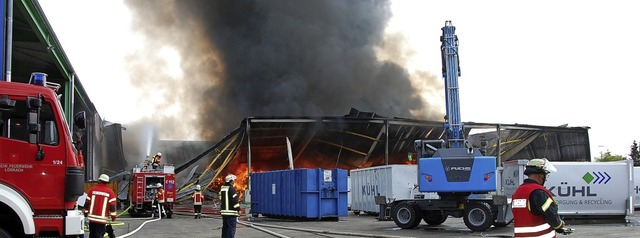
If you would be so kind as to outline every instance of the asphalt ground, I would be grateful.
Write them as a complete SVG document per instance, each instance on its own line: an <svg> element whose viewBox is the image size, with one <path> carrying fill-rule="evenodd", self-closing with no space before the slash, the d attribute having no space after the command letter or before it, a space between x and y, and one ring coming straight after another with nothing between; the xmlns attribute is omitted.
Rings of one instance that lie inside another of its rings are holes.
<svg viewBox="0 0 640 238"><path fill-rule="evenodd" d="M342 217L336 221L303 221L241 216L237 228L236 237L248 238L259 237L377 237L385 238L398 237L513 237L513 224L503 227L493 227L483 232L472 232L464 224L462 218L455 218L449 217L442 225L430 226L423 222L416 229L401 229L395 226L394 221L378 221L376 216L363 214L357 215L350 212L348 216ZM117 223L113 225L117 237L149 237L160 238L191 237L195 238L206 237L221 237L222 218L215 213L204 214L202 219L195 219L189 208L178 208L172 219L132 218L125 214L118 218ZM567 220L568 226L575 229L575 233L568 236L558 235L558 237L640 237L640 211L636 211L632 216L616 220L605 219L589 220Z"/></svg>

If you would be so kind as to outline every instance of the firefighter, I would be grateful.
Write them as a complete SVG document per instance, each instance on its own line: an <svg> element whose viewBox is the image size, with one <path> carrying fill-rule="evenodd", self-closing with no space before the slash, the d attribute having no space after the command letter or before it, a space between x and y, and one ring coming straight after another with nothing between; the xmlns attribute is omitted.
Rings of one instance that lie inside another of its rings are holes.
<svg viewBox="0 0 640 238"><path fill-rule="evenodd" d="M514 218L514 233L515 237L556 237L556 232L566 235L573 233L573 229L565 228L565 223L558 214L558 204L549 190L543 186L550 172L556 172L557 170L546 158L542 159L532 159L526 164L524 174L528 177L517 189L512 196L512 210Z"/></svg>
<svg viewBox="0 0 640 238"><path fill-rule="evenodd" d="M223 218L222 234L221 238L231 238L235 237L237 219L239 215L240 206L238 200L238 196L233 186L236 176L232 174L230 174L225 177L225 183L220 190L219 197L221 200L221 204L220 211Z"/></svg>
<svg viewBox="0 0 640 238"><path fill-rule="evenodd" d="M106 230L106 225L109 220L114 221L116 220L116 197L114 191L107 186L109 180L109 176L105 174L101 174L98 180L98 184L88 190L84 208L84 215L89 219L89 238L103 238Z"/></svg>
<svg viewBox="0 0 640 238"><path fill-rule="evenodd" d="M161 158L162 154L159 152L154 156L153 156L151 161L152 163L152 167L155 171L158 168L161 163Z"/></svg>
<svg viewBox="0 0 640 238"><path fill-rule="evenodd" d="M161 183L157 183L156 185L157 189L156 198L157 202L161 215L163 218L167 216L166 212L168 209L166 208L165 197L165 192Z"/></svg>
<svg viewBox="0 0 640 238"><path fill-rule="evenodd" d="M200 219L201 217L201 210L204 198L201 190L201 186L200 185L196 185L195 190L192 195L191 198L193 199L194 211L194 219Z"/></svg>

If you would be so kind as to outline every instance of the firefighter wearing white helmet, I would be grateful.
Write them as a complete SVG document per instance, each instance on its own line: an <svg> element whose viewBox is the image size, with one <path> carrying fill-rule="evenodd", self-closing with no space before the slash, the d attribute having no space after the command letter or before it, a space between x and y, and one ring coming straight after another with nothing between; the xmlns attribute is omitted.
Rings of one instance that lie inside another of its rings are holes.
<svg viewBox="0 0 640 238"><path fill-rule="evenodd" d="M201 190L201 186L200 185L196 185L195 188L195 190L191 196L192 200L193 198L194 212L194 219L200 219L201 217L201 210L204 199L204 197Z"/></svg>
<svg viewBox="0 0 640 238"><path fill-rule="evenodd" d="M98 179L98 184L88 190L84 206L84 215L89 221L89 237L103 237L105 233L107 224L109 220L114 221L116 220L116 197L114 191L107 186L110 179L108 175L104 174L101 174Z"/></svg>
<svg viewBox="0 0 640 238"><path fill-rule="evenodd" d="M557 169L545 158L540 159L532 159L526 164L524 174L528 177L517 189L512 196L512 210L514 218L514 237L556 237L556 232L566 235L570 234L574 230L564 227L565 224L558 214L558 205L550 191L543 186L549 174L553 172L557 172Z"/></svg>
<svg viewBox="0 0 640 238"><path fill-rule="evenodd" d="M152 165L152 167L154 170L158 168L161 163L161 160L162 154L163 153L159 152L151 159Z"/></svg>
<svg viewBox="0 0 640 238"><path fill-rule="evenodd" d="M164 187L161 183L157 183L155 187L157 188L156 197L159 209L159 211L162 217L166 217L167 215L168 208L166 207L165 198L165 192Z"/></svg>
<svg viewBox="0 0 640 238"><path fill-rule="evenodd" d="M220 190L219 197L221 200L221 214L223 218L222 237L235 237L237 219L239 215L240 205L239 206L238 196L234 188L233 184L237 177L232 174L230 174L225 177L225 183Z"/></svg>

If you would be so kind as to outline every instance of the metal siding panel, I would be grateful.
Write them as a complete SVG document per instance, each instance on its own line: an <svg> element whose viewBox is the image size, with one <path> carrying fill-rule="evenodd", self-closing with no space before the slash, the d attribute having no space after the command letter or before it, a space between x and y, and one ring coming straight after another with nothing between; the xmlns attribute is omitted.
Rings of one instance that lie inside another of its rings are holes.
<svg viewBox="0 0 640 238"><path fill-rule="evenodd" d="M306 199L309 208L306 215L307 218L318 218L320 213L321 207L320 199L319 195L320 189L319 184L319 180L321 180L321 175L317 172L321 169L306 169L303 173L305 177L305 181L307 181L307 186L304 192Z"/></svg>
<svg viewBox="0 0 640 238"><path fill-rule="evenodd" d="M275 184L275 193L272 200L271 198L268 203L274 204L272 211L271 209L271 214L280 215L284 215L288 214L284 210L283 203L282 198L283 200L283 193L287 191L283 189L286 184L282 182L282 174L281 176L282 171L274 171L274 172L270 174L271 178L272 184Z"/></svg>
<svg viewBox="0 0 640 238"><path fill-rule="evenodd" d="M296 170L289 170L284 173L283 184L282 188L284 189L283 194L285 197L283 206L286 210L285 214L289 216L297 216L303 207L300 205L299 192L300 194L299 182L296 178Z"/></svg>
<svg viewBox="0 0 640 238"><path fill-rule="evenodd" d="M348 175L347 171L342 169L338 169L338 184L337 189L339 194L338 195L338 216L347 216L348 214Z"/></svg>
<svg viewBox="0 0 640 238"><path fill-rule="evenodd" d="M319 170L318 172L322 178L320 181L321 187L321 191L319 191L319 197L321 205L320 208L320 217L335 217L335 214L337 214L337 203L334 202L334 198L333 194L332 189L335 188L336 174L334 170ZM332 173L329 177L324 173ZM327 178L330 178L330 181L327 181Z"/></svg>

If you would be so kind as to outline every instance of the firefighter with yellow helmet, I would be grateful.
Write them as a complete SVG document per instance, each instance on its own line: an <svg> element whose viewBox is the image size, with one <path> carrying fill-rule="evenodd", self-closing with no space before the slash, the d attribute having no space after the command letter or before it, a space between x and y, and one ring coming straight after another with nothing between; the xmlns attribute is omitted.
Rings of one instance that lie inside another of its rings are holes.
<svg viewBox="0 0 640 238"><path fill-rule="evenodd" d="M573 233L573 229L565 228L565 223L558 214L558 205L551 192L543 186L550 172L557 172L557 169L545 158L540 159L532 159L526 164L524 174L528 177L517 189L512 196L512 210L514 218L514 237L556 237L556 232L566 235Z"/></svg>

